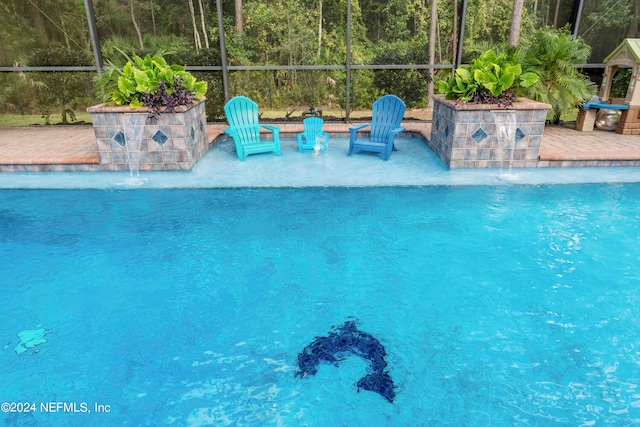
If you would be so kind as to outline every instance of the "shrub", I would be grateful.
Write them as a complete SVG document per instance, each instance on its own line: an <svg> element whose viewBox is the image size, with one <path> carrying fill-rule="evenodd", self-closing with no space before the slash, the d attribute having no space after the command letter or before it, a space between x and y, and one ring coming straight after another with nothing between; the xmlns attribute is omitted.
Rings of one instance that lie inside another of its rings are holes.
<svg viewBox="0 0 640 427"><path fill-rule="evenodd" d="M89 98L92 91L92 81L89 73L83 72L38 72L32 74L33 86L36 99L42 113L48 124L50 115L57 110L61 115L63 124L75 121L75 110L81 105L85 105L89 102ZM78 66L91 64L91 58L86 52L68 49L59 45L54 44L45 48L34 50L29 60L29 64L35 64L45 66Z"/></svg>
<svg viewBox="0 0 640 427"><path fill-rule="evenodd" d="M577 39L572 36L568 28L556 29L547 27L535 31L523 55L523 65L524 69L538 76L538 82L525 89L525 96L538 101L550 104L552 106L547 115L547 121L558 122L562 113L574 109L583 102L596 94L597 86L576 69L578 65L586 63L590 54L590 47L581 39Z"/></svg>
<svg viewBox="0 0 640 427"><path fill-rule="evenodd" d="M427 95L427 83L430 78L427 69L405 69L399 70L389 69L373 70L373 85L382 93L387 93L394 94L401 98L405 102L408 107L413 107L426 104ZM373 64L407 64L426 63L429 61L425 58L421 58L419 53L412 49L404 49L400 46L390 46L377 54L373 60Z"/></svg>

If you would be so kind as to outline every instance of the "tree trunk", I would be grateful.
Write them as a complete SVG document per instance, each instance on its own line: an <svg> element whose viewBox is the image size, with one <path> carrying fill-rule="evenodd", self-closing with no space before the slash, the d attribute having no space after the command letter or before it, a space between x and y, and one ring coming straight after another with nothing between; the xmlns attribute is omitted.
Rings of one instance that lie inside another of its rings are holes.
<svg viewBox="0 0 640 427"><path fill-rule="evenodd" d="M242 0L234 0L235 10L235 33L238 34L242 34L243 32L243 21L242 4Z"/></svg>
<svg viewBox="0 0 640 427"><path fill-rule="evenodd" d="M198 0L201 17L201 24L203 32L203 36L205 41L205 45L207 49L209 49L209 45L208 32L205 23L205 15L202 0Z"/></svg>
<svg viewBox="0 0 640 427"><path fill-rule="evenodd" d="M524 4L524 0L514 0L512 15L509 37L509 47L517 47L519 44L519 40Z"/></svg>
<svg viewBox="0 0 640 427"><path fill-rule="evenodd" d="M60 23L63 35L67 49L71 49L70 43L68 35L66 28L65 21L62 15L60 17Z"/></svg>
<svg viewBox="0 0 640 427"><path fill-rule="evenodd" d="M133 25L138 37L140 48L142 50L144 50L144 46L142 37L141 32L135 18L134 7L133 0L129 0L130 5L130 9L131 17Z"/></svg>
<svg viewBox="0 0 640 427"><path fill-rule="evenodd" d="M436 36L436 28L438 20L437 11L437 0L431 0L431 14L430 21L429 44L429 65L434 65L435 60ZM427 90L428 92L428 101L427 108L433 108L434 82L434 69L430 67L429 72L429 78Z"/></svg>
<svg viewBox="0 0 640 427"><path fill-rule="evenodd" d="M48 44L49 40L41 10L34 2L29 2L30 10L31 8L31 13L32 21L36 30L40 37L40 41L44 44Z"/></svg>
<svg viewBox="0 0 640 427"><path fill-rule="evenodd" d="M322 23L323 17L323 5L322 0L319 0L319 10L318 15L319 13L318 24L318 44L317 55L319 59L321 55L322 36L323 22Z"/></svg>
<svg viewBox="0 0 640 427"><path fill-rule="evenodd" d="M156 25L155 18L154 5L153 0L151 0L150 3L151 3L151 7L150 7L152 22L153 32L154 38L157 36L156 31Z"/></svg>
<svg viewBox="0 0 640 427"><path fill-rule="evenodd" d="M629 26L627 34L627 38L636 38L638 33L638 18L640 15L640 2L636 2L635 5L634 17Z"/></svg>
<svg viewBox="0 0 640 427"><path fill-rule="evenodd" d="M196 20L195 15L195 11L192 0L188 0L188 4L191 17L192 24L194 35L194 42L196 50L196 53L202 47L198 29L197 28Z"/></svg>

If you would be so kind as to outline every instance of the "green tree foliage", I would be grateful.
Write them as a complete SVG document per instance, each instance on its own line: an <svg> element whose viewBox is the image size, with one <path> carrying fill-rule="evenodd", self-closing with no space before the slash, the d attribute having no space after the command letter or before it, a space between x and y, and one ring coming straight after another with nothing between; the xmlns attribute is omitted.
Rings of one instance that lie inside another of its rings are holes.
<svg viewBox="0 0 640 427"><path fill-rule="evenodd" d="M0 3L0 65L7 66L12 66L17 63L24 62L20 60L24 51L31 50L35 45L36 34L34 33L33 28L25 17L17 14L14 7L14 3L3 3Z"/></svg>
<svg viewBox="0 0 640 427"><path fill-rule="evenodd" d="M0 4L0 65L12 66L15 62L23 63L33 49L46 47L51 44L56 43L69 49L91 52L83 0L67 0L63 1L55 0L3 0ZM32 65L39 65L36 58L31 55Z"/></svg>
<svg viewBox="0 0 640 427"><path fill-rule="evenodd" d="M0 112L17 113L23 115L34 111L37 107L34 94L36 83L25 73L2 73L0 76Z"/></svg>
<svg viewBox="0 0 640 427"><path fill-rule="evenodd" d="M260 64L297 65L314 63L315 21L313 14L308 14L308 9L303 2L293 2L281 0L275 0L269 4L258 2L245 2L245 17L244 32L240 34L228 33L227 44L230 60L239 65Z"/></svg>
<svg viewBox="0 0 640 427"><path fill-rule="evenodd" d="M640 0L599 0L599 1L586 1L583 13L584 19L580 25L578 34L592 49L591 61L596 62L602 61L606 56L626 38L634 38L638 37L640 18Z"/></svg>
<svg viewBox="0 0 640 427"><path fill-rule="evenodd" d="M610 91L610 98L625 98L627 94L632 76L632 70L629 68L620 68L615 74L612 80L612 83Z"/></svg>
<svg viewBox="0 0 640 427"><path fill-rule="evenodd" d="M53 113L60 113L62 117L62 122L67 123L75 120L74 111L81 105L86 105L93 91L92 74L84 72L41 72L32 74L35 89L35 93L41 113L47 118ZM45 48L34 49L32 61L44 66L74 66L87 65L91 60L89 55L85 52L72 50L56 44L53 44Z"/></svg>
<svg viewBox="0 0 640 427"><path fill-rule="evenodd" d="M235 34L235 1L223 0L222 5L229 64L246 66L265 65L293 66L316 65L344 65L346 60L346 20L347 0L242 0L243 34ZM151 54L176 55L174 62L186 65L219 65L218 20L215 0L192 0L193 10L185 0L93 0L103 57L108 61L121 61L120 49L130 56ZM34 50L54 45L74 52L86 54L86 65L92 64L92 52L83 0L2 0L0 4L0 65L44 65ZM351 63L357 65L391 63L428 64L429 26L432 0L352 0L351 47ZM346 71L326 70L237 71L230 74L231 95L241 94L250 96L262 104L291 111L297 106L345 105ZM637 36L640 0L602 0L585 2L580 32L595 50L591 60L601 60L625 37ZM360 70L354 67L351 80L351 108L368 107L381 93L397 93L411 106L425 106L426 73L420 70ZM474 0L467 3L463 64L468 63L480 53L508 39L514 0ZM520 45L524 47L537 42L531 37L537 24L556 22L562 26L571 12L570 2L552 0L524 0ZM456 32L462 0L439 0L437 4L438 16L435 40L435 64L451 64L456 50ZM6 76L10 89L1 91L4 109L22 109L34 104L29 98L39 84L51 86L41 74L27 74L25 79ZM216 71L202 74L209 83L208 98L223 102L221 75ZM200 49L195 42L195 30L201 39L210 41L210 49ZM143 41L141 50L134 19ZM81 96L74 103L80 105L86 100ZM450 71L438 73L450 77ZM220 117L219 112L207 114Z"/></svg>
<svg viewBox="0 0 640 427"><path fill-rule="evenodd" d="M509 40L509 34L511 23L511 16L513 8L513 0L477 0L469 3L466 20L465 39L465 52L482 52L492 46L504 44ZM527 8L522 16L521 29L521 37L524 38L534 30L534 20ZM469 57L464 57L463 62L471 61Z"/></svg>
<svg viewBox="0 0 640 427"><path fill-rule="evenodd" d="M427 87L426 83L429 81L429 74L427 69L411 69L405 70L383 69L373 71L373 83L378 90L380 95L387 94L393 94L401 98L409 108L425 106L427 99ZM414 48L406 43L399 42L392 45L387 45L379 51L373 59L372 63L377 64L424 64L429 62L426 57L427 51L422 45Z"/></svg>
<svg viewBox="0 0 640 427"><path fill-rule="evenodd" d="M221 73L209 71L193 71L192 74L199 80L208 82L208 87L205 95L208 101L205 105L207 117L211 120L222 119L224 115L223 107L225 102L223 86ZM169 63L186 64L197 66L214 65L220 65L220 53L218 48L202 49L197 52L191 49L187 50L180 50L165 54L165 57Z"/></svg>
<svg viewBox="0 0 640 427"><path fill-rule="evenodd" d="M135 19L146 39L150 37L167 36L173 35L183 37L191 33L191 18L185 1L165 0L134 0ZM129 4L129 0L101 0L95 4L95 9L98 33L104 41L116 36L129 39L132 44L137 42L137 36L132 22ZM215 2L211 2L207 2L209 17L212 10L215 14ZM210 17L209 22L213 22Z"/></svg>

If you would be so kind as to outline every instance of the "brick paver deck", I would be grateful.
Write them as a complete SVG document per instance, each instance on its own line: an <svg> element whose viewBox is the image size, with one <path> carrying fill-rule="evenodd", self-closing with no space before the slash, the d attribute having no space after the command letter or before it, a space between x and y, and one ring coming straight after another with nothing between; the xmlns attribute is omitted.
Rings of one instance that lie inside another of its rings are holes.
<svg viewBox="0 0 640 427"><path fill-rule="evenodd" d="M90 125L62 126L0 127L0 171L101 171L93 129ZM540 151L539 167L634 166L640 166L640 136L622 135L606 131L580 132L568 127L547 125L545 129ZM426 138L430 137L431 123L421 122L403 123L407 130L421 135ZM334 123L325 123L325 130L331 133L348 133L348 127L354 124ZM222 134L226 124L208 124L209 141L213 141L218 135ZM282 133L296 133L302 130L302 123L279 124Z"/></svg>
<svg viewBox="0 0 640 427"><path fill-rule="evenodd" d="M640 136L634 135L621 135L611 131L605 131L595 130L591 132L581 132L561 126L545 126L539 157L541 166L640 166Z"/></svg>

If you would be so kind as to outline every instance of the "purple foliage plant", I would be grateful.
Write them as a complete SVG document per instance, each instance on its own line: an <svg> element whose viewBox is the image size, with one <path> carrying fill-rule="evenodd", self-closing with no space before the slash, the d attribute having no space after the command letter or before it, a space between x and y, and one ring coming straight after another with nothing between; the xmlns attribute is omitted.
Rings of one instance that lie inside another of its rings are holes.
<svg viewBox="0 0 640 427"><path fill-rule="evenodd" d="M145 106L151 108L152 111L149 116L149 120L156 120L163 111L166 112L174 113L177 106L190 106L195 100L195 95L192 91L188 89L184 83L184 79L178 76L174 76L174 80L171 85L163 81L159 81L157 93L146 93L141 96L141 100Z"/></svg>

